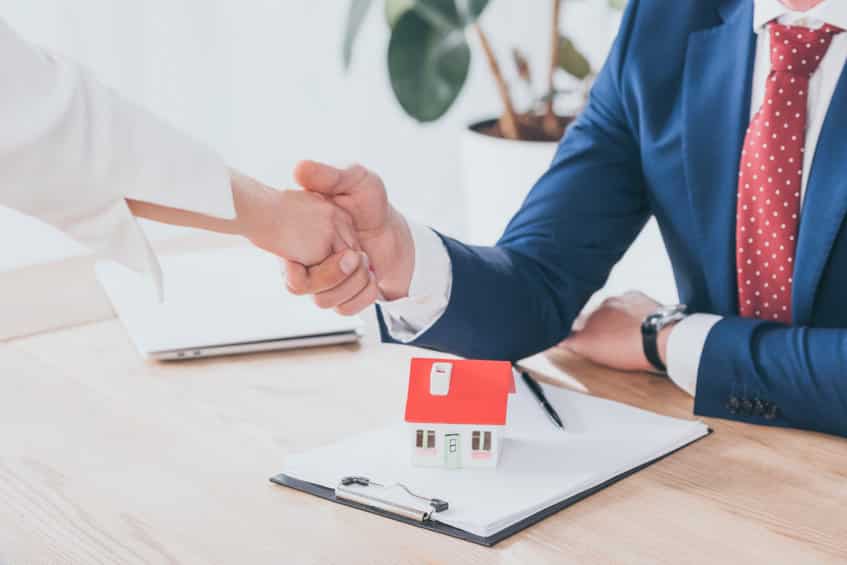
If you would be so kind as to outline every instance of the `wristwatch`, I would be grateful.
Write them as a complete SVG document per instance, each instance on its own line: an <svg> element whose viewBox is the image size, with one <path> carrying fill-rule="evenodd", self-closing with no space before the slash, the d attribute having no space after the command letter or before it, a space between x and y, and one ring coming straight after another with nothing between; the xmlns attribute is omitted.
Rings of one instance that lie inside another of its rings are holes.
<svg viewBox="0 0 847 565"><path fill-rule="evenodd" d="M653 313L647 316L642 323L641 328L642 340L644 353L648 361L661 373L666 373L667 369L665 365L662 361L658 349L658 335L661 330L669 325L684 319L686 315L687 306L683 304L669 306L663 306Z"/></svg>

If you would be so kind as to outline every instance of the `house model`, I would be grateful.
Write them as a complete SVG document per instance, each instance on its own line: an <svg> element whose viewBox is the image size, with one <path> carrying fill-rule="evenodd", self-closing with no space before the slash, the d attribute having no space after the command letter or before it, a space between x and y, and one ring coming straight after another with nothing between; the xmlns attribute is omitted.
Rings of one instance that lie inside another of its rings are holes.
<svg viewBox="0 0 847 565"><path fill-rule="evenodd" d="M411 448L413 465L431 467L462 468L496 466L500 456L502 433L507 420L509 394L515 390L511 364L507 362L414 358L411 363L405 418L409 430L408 441Z"/></svg>

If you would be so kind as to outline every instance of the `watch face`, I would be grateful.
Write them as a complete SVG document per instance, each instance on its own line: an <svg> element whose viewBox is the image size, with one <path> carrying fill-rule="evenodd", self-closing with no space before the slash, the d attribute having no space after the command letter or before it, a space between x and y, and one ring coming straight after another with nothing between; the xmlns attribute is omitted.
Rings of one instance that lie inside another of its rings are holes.
<svg viewBox="0 0 847 565"><path fill-rule="evenodd" d="M677 304L679 305L663 306L657 310L656 314L665 317L671 316L676 314L683 313L687 310L687 306L683 304Z"/></svg>
<svg viewBox="0 0 847 565"><path fill-rule="evenodd" d="M659 309L655 312L662 317L669 316L677 312L679 306L663 306Z"/></svg>
<svg viewBox="0 0 847 565"><path fill-rule="evenodd" d="M671 306L662 306L655 312L646 318L643 325L647 327L658 331L671 322L676 321L682 318L687 308L685 305L675 305Z"/></svg>
<svg viewBox="0 0 847 565"><path fill-rule="evenodd" d="M642 325L642 329L656 331L663 317L663 315L659 313L654 313L646 318Z"/></svg>

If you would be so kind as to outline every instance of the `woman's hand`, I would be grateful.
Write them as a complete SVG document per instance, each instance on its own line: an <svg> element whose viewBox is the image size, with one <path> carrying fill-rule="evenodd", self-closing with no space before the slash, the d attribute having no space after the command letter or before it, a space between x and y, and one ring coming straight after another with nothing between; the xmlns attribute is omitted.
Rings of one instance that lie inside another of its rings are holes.
<svg viewBox="0 0 847 565"><path fill-rule="evenodd" d="M235 173L233 177L232 187L237 218L237 233L245 237L258 247L285 259L307 266L316 265L335 253L348 249L358 250L359 246L350 215L320 195L300 190L288 190L278 191L268 187L251 178Z"/></svg>
<svg viewBox="0 0 847 565"><path fill-rule="evenodd" d="M368 258L362 253L357 232L349 212L336 205L329 197L315 192L292 190L278 191L240 173L233 172L231 183L236 219L223 219L139 201L128 200L129 207L136 216L166 223L244 236L255 245L286 260L288 290L295 294L314 294L314 301L320 308L332 308L344 315L356 314L373 303L380 295Z"/></svg>

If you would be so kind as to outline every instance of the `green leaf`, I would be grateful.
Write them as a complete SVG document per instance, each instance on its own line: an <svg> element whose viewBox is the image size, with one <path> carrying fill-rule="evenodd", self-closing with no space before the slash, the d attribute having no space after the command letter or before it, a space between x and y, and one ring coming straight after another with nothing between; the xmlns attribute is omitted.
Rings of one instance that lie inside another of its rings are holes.
<svg viewBox="0 0 847 565"><path fill-rule="evenodd" d="M559 46L559 67L573 76L579 79L585 79L592 71L590 63L584 55L580 52L569 38L561 36Z"/></svg>
<svg viewBox="0 0 847 565"><path fill-rule="evenodd" d="M352 59L353 47L364 20L372 3L372 0L351 0L345 30L342 47L342 63L345 70L349 69Z"/></svg>
<svg viewBox="0 0 847 565"><path fill-rule="evenodd" d="M628 0L608 0L608 3L611 8L618 10L622 10L626 7L627 1Z"/></svg>
<svg viewBox="0 0 847 565"><path fill-rule="evenodd" d="M393 29L401 16L407 11L414 8L415 0L385 0L384 8L386 20L390 28Z"/></svg>
<svg viewBox="0 0 847 565"><path fill-rule="evenodd" d="M416 9L403 14L397 21L391 35L388 52L388 67L392 88L398 101L405 112L420 122L435 121L446 113L460 94L469 73L471 53L462 28L445 28L443 23L434 23ZM427 4L434 4L433 0L427 0Z"/></svg>

